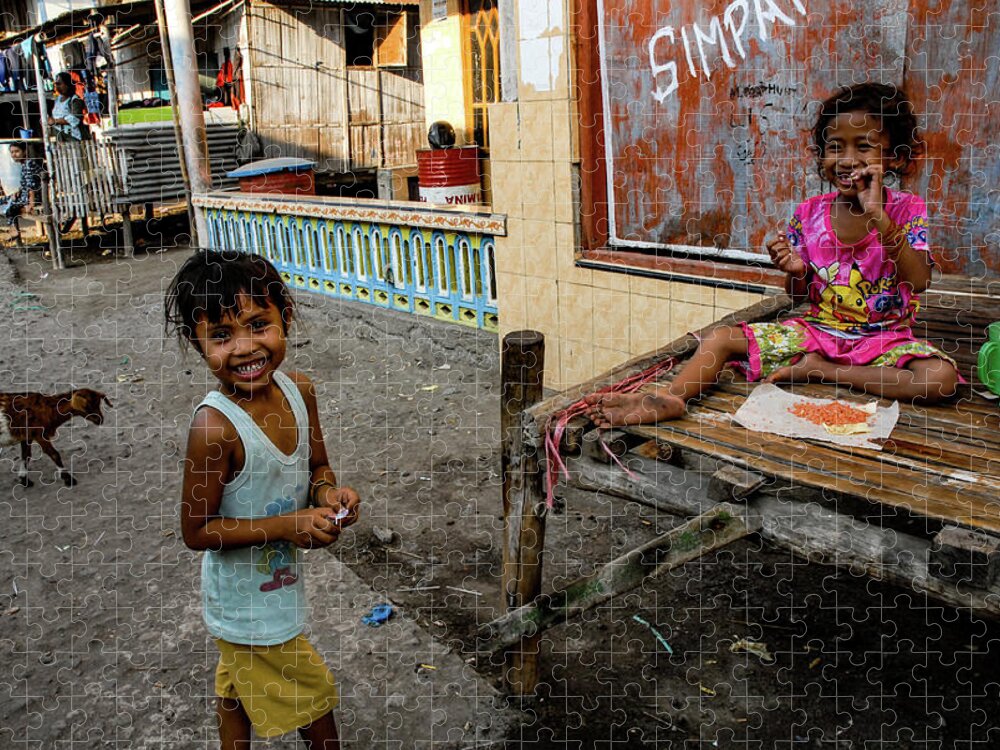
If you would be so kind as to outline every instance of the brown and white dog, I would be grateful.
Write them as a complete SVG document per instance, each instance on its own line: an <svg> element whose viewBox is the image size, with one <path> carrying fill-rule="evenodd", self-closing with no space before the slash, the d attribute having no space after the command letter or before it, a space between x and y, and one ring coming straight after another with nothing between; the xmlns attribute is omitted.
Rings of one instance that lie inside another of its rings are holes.
<svg viewBox="0 0 1000 750"><path fill-rule="evenodd" d="M56 395L46 395L38 393L0 393L0 447L20 443L22 463L18 473L19 483L27 487L33 485L26 473L31 454L31 442L37 443L45 454L55 463L66 486L74 486L75 480L64 466L60 455L52 443L57 429L65 422L75 416L79 416L96 425L103 424L102 404L112 405L106 395L93 389L83 388Z"/></svg>

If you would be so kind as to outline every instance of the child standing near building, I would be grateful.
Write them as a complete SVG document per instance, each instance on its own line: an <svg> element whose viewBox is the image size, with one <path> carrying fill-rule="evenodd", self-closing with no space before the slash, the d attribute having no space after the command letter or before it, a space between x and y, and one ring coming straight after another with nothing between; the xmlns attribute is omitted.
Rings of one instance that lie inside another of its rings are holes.
<svg viewBox="0 0 1000 750"><path fill-rule="evenodd" d="M823 103L812 133L819 172L835 188L833 192L813 197L799 205L787 227L767 245L774 265L786 274L785 287L797 302L807 298L812 306L809 315L780 322L717 327L703 339L698 349L670 384L646 393L589 395L589 417L599 426L638 424L678 418L684 414L687 402L715 383L721 370L730 363L745 371L749 382L822 382L846 385L886 398L932 403L953 395L960 378L953 360L931 344L915 338L910 328L919 305L917 295L928 287L933 264L928 247L926 206L918 196L884 187L883 176L908 174L921 147L912 107L902 90L868 82L843 89Z"/></svg>
<svg viewBox="0 0 1000 750"><path fill-rule="evenodd" d="M44 174L44 168L40 159L32 158L29 154L29 145L25 142L14 142L9 145L10 158L20 166L20 180L18 190L7 197L0 200L0 214L6 218L9 224L13 225L22 213L31 214L41 202L42 179Z"/></svg>
<svg viewBox="0 0 1000 750"><path fill-rule="evenodd" d="M272 737L297 729L311 750L331 750L340 747L332 711L338 700L333 675L303 634L307 611L299 548L323 547L334 543L342 529L357 520L359 497L351 488L338 487L325 450L313 385L304 374L280 372L295 305L278 272L262 257L245 253L200 251L186 261L171 283L165 301L167 327L196 350L220 385L197 406L190 428L182 494L181 522L184 541L190 548L204 551L201 580L205 623L220 651L215 681L221 747L250 749L252 726L260 736Z"/></svg>

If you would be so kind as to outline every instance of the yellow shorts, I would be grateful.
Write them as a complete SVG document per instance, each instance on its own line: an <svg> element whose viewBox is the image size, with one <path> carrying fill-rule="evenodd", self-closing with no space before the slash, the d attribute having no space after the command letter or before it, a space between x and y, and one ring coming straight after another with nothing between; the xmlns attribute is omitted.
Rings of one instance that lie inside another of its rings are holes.
<svg viewBox="0 0 1000 750"><path fill-rule="evenodd" d="M251 646L215 639L221 655L216 671L215 690L219 697L239 700L260 737L273 737L307 726L337 706L338 694L333 676L323 660L306 638L302 634L286 642L270 646Z"/></svg>

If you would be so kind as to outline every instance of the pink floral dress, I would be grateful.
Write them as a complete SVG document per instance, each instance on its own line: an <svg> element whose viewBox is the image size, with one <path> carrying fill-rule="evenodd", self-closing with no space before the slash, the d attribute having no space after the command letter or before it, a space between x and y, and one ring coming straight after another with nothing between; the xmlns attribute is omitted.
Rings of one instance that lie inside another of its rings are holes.
<svg viewBox="0 0 1000 750"><path fill-rule="evenodd" d="M831 225L831 207L838 193L829 193L811 198L798 206L788 226L788 239L808 267L808 298L812 306L808 315L775 323L742 324L749 343L748 362L738 364L751 382L764 378L772 372L795 361L805 353L816 352L829 361L844 365L905 367L913 358L939 358L955 364L954 360L929 342L915 338L910 328L919 307L919 299L908 286L897 283L894 266L875 231L851 245L840 242ZM886 212L892 221L903 229L913 250L929 253L927 238L927 212L923 199L909 193L887 190Z"/></svg>

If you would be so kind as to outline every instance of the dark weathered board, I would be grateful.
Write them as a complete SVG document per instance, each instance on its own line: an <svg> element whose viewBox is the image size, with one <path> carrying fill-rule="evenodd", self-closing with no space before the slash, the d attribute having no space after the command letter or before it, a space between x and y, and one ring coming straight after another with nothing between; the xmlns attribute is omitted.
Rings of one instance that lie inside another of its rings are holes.
<svg viewBox="0 0 1000 750"><path fill-rule="evenodd" d="M926 132L928 157L914 176L904 179L903 187L927 198L933 242L945 271L981 276L1000 271L1000 252L994 238L1000 224L1000 203L990 196L1000 178L1000 160L995 159L998 115L996 98L982 93L996 90L1000 37L995 3L966 0L884 0L866 3L855 0L707 0L695 3L667 3L656 0L588 0L596 4L599 26L612 244L649 247L694 246L708 253L718 248L761 254L766 234L805 197L822 191L807 145L817 103L841 85L870 80L905 86Z"/></svg>
<svg viewBox="0 0 1000 750"><path fill-rule="evenodd" d="M512 646L527 636L536 636L546 629L578 615L687 563L761 529L762 523L760 515L747 512L746 506L721 503L702 514L643 545L631 550L560 590L537 598L480 627L479 636L491 650Z"/></svg>
<svg viewBox="0 0 1000 750"><path fill-rule="evenodd" d="M931 539L918 528L907 530L872 522L871 516L859 518L837 509L837 505L818 502L800 486L766 487L746 500L748 516L758 516L763 522L759 532L762 537L811 561L834 565L897 584L911 591L927 594L958 607L969 608L978 614L996 618L1000 615L1000 578L989 583L982 561L995 539L980 536L971 555L967 546L963 554L953 546L944 552L958 576L937 577L943 562L946 568L949 561L934 553L936 547L948 546L945 529ZM570 483L582 489L625 498L680 516L693 516L710 512L715 501L701 494L687 491L661 478L667 473L656 461L631 463L634 473L631 478L617 467L580 457L568 459L571 474ZM962 579L975 562L980 569L976 586Z"/></svg>

